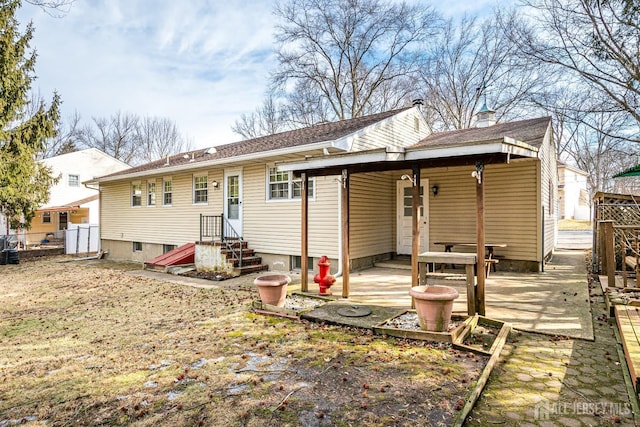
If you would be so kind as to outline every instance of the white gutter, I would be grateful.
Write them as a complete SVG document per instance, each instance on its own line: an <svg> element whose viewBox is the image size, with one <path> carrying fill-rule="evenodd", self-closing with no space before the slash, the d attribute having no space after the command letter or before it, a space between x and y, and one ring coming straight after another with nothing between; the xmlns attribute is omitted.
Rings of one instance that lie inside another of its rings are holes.
<svg viewBox="0 0 640 427"><path fill-rule="evenodd" d="M256 161L261 158L270 157L274 157L291 154L299 154L301 151L320 150L324 148L336 148L333 140L299 146L260 152L258 157L253 153L217 159L187 163L183 163L178 165L162 167L135 172L119 174L114 176L98 178L84 182L85 184L98 184L104 182L108 182L142 177L154 174L163 174L188 170L240 162L250 160ZM169 156L169 163L172 157L182 157L179 155Z"/></svg>
<svg viewBox="0 0 640 427"><path fill-rule="evenodd" d="M275 162L280 171L294 171L346 166L356 164L380 162L410 161L457 157L490 154L510 154L533 158L537 158L540 149L525 143L506 137L505 138L488 142L469 143L469 144L452 146L446 145L439 146L407 148L389 147L385 149L378 149L359 152L325 156L315 158L311 157L301 161L281 162Z"/></svg>

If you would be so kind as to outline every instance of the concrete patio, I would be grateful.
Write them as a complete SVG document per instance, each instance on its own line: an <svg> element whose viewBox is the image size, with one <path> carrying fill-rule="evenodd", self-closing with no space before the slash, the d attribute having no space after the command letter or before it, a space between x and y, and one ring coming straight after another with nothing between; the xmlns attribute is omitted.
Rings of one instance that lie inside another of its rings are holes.
<svg viewBox="0 0 640 427"><path fill-rule="evenodd" d="M594 336L585 263L585 252L581 250L559 250L545 267L545 271L541 273L528 273L492 272L486 282L486 316L510 323L517 329L592 340ZM331 289L334 295L336 303L347 304L409 308L412 302L408 292L411 285L411 271L406 264L381 263L376 267L351 273L349 299L340 298L342 282L339 277ZM464 282L447 280L446 285L456 288L461 296L454 303L454 314L466 314L466 287ZM290 291L299 291L299 281L294 277L294 285L290 286ZM310 279L310 291L317 291L317 285Z"/></svg>

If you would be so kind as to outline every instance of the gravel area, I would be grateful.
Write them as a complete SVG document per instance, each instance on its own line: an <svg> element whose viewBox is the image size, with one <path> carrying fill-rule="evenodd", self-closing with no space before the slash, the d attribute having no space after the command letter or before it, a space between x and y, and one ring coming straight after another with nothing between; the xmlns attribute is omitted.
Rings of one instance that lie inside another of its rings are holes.
<svg viewBox="0 0 640 427"><path fill-rule="evenodd" d="M297 311L312 309L326 303L326 301L314 298L311 298L299 295L288 295L285 300L284 308L287 309Z"/></svg>
<svg viewBox="0 0 640 427"><path fill-rule="evenodd" d="M421 330L419 325L418 318L417 314L413 312L408 312L387 321L382 325L385 327L389 327L398 329L417 330L417 331ZM451 321L449 325L448 330L453 330L461 323L456 321Z"/></svg>

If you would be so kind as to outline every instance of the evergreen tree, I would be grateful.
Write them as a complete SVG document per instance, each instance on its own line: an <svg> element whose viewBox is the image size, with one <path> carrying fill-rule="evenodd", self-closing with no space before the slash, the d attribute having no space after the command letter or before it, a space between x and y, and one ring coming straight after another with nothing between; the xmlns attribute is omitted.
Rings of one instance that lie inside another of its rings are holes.
<svg viewBox="0 0 640 427"><path fill-rule="evenodd" d="M20 33L19 24L15 18L16 11L21 5L20 0L0 0L0 212L6 216L13 228L28 228L38 208L49 200L49 187L58 179L52 176L52 171L36 160L45 148L46 139L54 136L57 122L59 118L59 97L55 93L49 109L41 99L38 106L31 106L30 92L32 82L35 77L34 72L36 53L29 48L33 33L33 27L30 23L23 34Z"/></svg>

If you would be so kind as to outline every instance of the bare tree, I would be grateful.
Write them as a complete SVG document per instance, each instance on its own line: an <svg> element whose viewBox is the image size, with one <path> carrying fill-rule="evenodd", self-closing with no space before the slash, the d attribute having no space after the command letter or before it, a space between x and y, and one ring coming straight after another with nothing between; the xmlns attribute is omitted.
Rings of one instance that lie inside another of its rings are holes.
<svg viewBox="0 0 640 427"><path fill-rule="evenodd" d="M601 113L580 114L574 117L565 116L565 132L572 135L567 145L566 156L570 158L575 165L589 173L588 184L592 195L597 191L614 191L616 184L611 176L632 166L637 162L640 151L635 144L624 139L611 137L606 134L614 130L624 128L629 120L629 116L623 113L599 112Z"/></svg>
<svg viewBox="0 0 640 427"><path fill-rule="evenodd" d="M135 163L142 162L149 162L180 152L192 150L192 143L182 137L175 123L167 118L154 117L146 116L139 122L136 130L137 134L135 140L140 143L134 161Z"/></svg>
<svg viewBox="0 0 640 427"><path fill-rule="evenodd" d="M379 0L290 0L276 5L275 14L280 21L276 28L276 39L280 46L278 52L279 67L272 76L273 85L297 99L315 100L314 104L325 109L320 115L335 119L343 119L391 109L403 99L402 94L389 91L389 83L411 78L421 61L422 52L420 48L427 39L435 34L441 19L433 9L423 4L411 4ZM301 122L308 121L308 115L303 114Z"/></svg>
<svg viewBox="0 0 640 427"><path fill-rule="evenodd" d="M477 17L464 16L459 21L449 20L443 30L437 37L436 43L420 72L420 82L424 94L425 108L430 114L429 119L434 130L446 130L467 128L471 126L475 115L485 101L496 111L498 120L517 118L532 112L532 98L538 95L544 88L549 86L550 75L544 73L529 60L517 57L515 47L499 28L495 24L495 17L480 21Z"/></svg>
<svg viewBox="0 0 640 427"><path fill-rule="evenodd" d="M81 118L77 111L71 116L69 116L66 122L61 120L57 123L55 136L47 140L45 149L41 158L46 158L77 151L82 144L82 137Z"/></svg>
<svg viewBox="0 0 640 427"><path fill-rule="evenodd" d="M93 117L91 123L86 125L80 130L78 139L80 147L94 147L130 165L134 165L159 159L167 155L192 150L192 142L182 136L174 122L167 118L151 117L147 116L143 118L131 113L119 112L108 118Z"/></svg>
<svg viewBox="0 0 640 427"><path fill-rule="evenodd" d="M67 13L68 13L75 0L26 0L26 4L27 3L40 7L43 11L50 15L54 17L63 17Z"/></svg>
<svg viewBox="0 0 640 427"><path fill-rule="evenodd" d="M290 127L285 117L286 113L285 107L277 102L273 95L269 95L263 102L263 104L250 114L242 114L240 119L236 120L231 130L245 139L255 138L260 136L274 134L289 129Z"/></svg>
<svg viewBox="0 0 640 427"><path fill-rule="evenodd" d="M102 118L92 117L92 124L86 125L82 131L81 135L82 143L85 147L94 147L126 163L131 164L136 160L136 151L138 146L137 133L137 129L139 121L139 117L133 114L119 112L108 118Z"/></svg>
<svg viewBox="0 0 640 427"><path fill-rule="evenodd" d="M636 123L636 128L632 133L621 132L617 129L608 129L610 137L640 142L640 15L637 1L629 0L532 0L525 2L533 11L528 19L522 17L524 11L512 12L503 28L523 54L543 64L549 64L576 78L593 94L598 94L609 100L608 104L618 111L630 116Z"/></svg>

